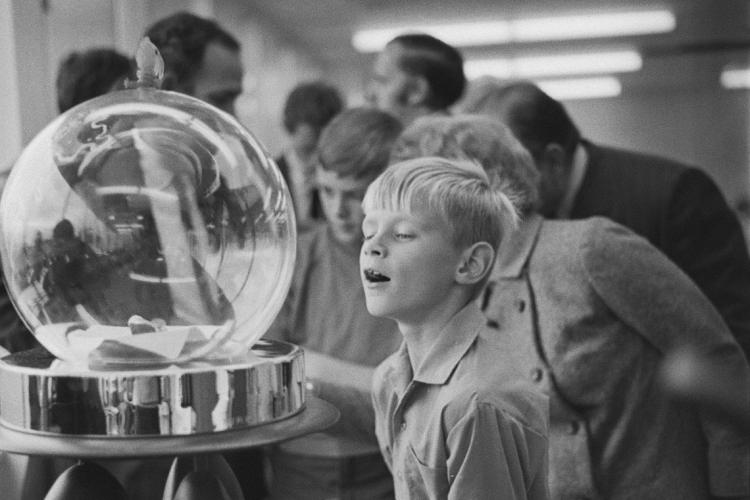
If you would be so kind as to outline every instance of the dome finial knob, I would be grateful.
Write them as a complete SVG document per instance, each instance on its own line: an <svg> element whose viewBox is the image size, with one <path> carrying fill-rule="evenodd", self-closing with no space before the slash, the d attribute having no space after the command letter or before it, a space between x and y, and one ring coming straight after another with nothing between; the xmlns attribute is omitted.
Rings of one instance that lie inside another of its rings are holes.
<svg viewBox="0 0 750 500"><path fill-rule="evenodd" d="M147 87L160 88L164 75L164 61L157 47L152 43L148 37L142 38L136 51L135 58L137 68L136 72L137 80L134 87Z"/></svg>

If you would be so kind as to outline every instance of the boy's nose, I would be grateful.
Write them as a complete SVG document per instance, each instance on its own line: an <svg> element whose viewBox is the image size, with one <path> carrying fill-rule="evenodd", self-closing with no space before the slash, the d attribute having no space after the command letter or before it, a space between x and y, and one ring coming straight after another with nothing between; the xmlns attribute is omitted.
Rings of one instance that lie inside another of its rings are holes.
<svg viewBox="0 0 750 500"><path fill-rule="evenodd" d="M385 247L379 243L379 242L374 236L371 239L365 240L362 247L362 251L363 255L370 256L374 256L381 257L385 256Z"/></svg>

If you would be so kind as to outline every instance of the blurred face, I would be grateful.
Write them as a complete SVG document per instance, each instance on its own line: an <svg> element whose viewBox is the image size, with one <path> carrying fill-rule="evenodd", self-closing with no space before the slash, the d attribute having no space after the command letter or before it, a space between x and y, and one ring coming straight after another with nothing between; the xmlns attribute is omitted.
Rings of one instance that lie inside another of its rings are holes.
<svg viewBox="0 0 750 500"><path fill-rule="evenodd" d="M299 123L290 137L292 147L301 160L309 160L315 151L319 137L318 131L307 123Z"/></svg>
<svg viewBox="0 0 750 500"><path fill-rule="evenodd" d="M216 42L212 42L207 45L202 65L193 79L193 90L191 94L195 97L211 104L233 115L235 114L234 104L236 99L242 92L243 69L238 51L234 51Z"/></svg>
<svg viewBox="0 0 750 500"><path fill-rule="evenodd" d="M397 44L389 44L378 56L374 64L371 79L367 86L365 98L373 106L402 118L407 114L410 81L412 77L399 68L398 61L403 49Z"/></svg>
<svg viewBox="0 0 750 500"><path fill-rule="evenodd" d="M444 302L455 285L455 273L461 261L461 252L450 240L450 232L445 223L439 218L384 210L376 210L367 213L363 223L364 242L360 254L360 266L368 311L375 316L388 317L400 322L418 323L443 307Z"/></svg>
<svg viewBox="0 0 750 500"><path fill-rule="evenodd" d="M327 171L317 167L316 172L321 204L332 234L337 241L346 245L360 244L362 238L361 227L364 215L361 205L366 190L372 179L362 179L346 176L340 176L335 172Z"/></svg>

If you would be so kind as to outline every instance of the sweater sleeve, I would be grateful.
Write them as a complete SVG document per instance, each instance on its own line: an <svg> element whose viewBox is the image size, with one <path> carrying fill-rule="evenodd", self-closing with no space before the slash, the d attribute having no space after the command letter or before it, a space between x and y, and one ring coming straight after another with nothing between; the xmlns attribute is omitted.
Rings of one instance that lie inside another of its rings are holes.
<svg viewBox="0 0 750 500"><path fill-rule="evenodd" d="M750 369L742 351L717 311L693 282L673 263L645 240L619 225L600 219L586 241L581 257L583 266L592 286L614 314L635 330L663 355L682 348L692 348L714 363L725 368L736 385L739 393L750 396ZM708 443L708 467L712 493L717 496L737 496L750 494L750 447L743 435L709 412L700 412L701 425Z"/></svg>

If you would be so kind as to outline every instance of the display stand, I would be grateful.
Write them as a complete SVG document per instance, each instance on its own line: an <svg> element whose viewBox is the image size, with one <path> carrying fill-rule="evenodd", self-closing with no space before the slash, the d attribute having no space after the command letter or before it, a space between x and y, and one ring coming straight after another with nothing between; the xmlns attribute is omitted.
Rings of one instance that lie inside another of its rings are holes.
<svg viewBox="0 0 750 500"><path fill-rule="evenodd" d="M205 363L141 372L78 372L65 368L45 367L44 358L13 355L0 360L0 451L33 456L74 458L83 461L64 472L48 493L48 500L63 500L99 494L118 496L119 483L104 469L87 461L92 460L176 457L165 486L164 500L177 500L199 498L242 500L233 474L219 453L268 445L322 430L335 423L339 415L334 407L320 399L305 397L301 349L288 343L259 341L244 362ZM184 422L185 413L191 414L190 425ZM208 430L206 422L211 422L215 429Z"/></svg>
<svg viewBox="0 0 750 500"><path fill-rule="evenodd" d="M49 124L27 146L12 169L0 201L0 258L4 282L17 312L44 349L14 353L0 359L0 451L31 456L84 459L60 475L45 498L53 500L125 498L125 491L112 474L94 461L134 458L176 457L164 491L164 500L203 498L240 500L238 484L220 452L261 446L321 430L335 422L338 412L325 402L306 398L303 351L292 344L260 340L282 307L292 279L296 248L296 227L291 197L281 174L263 146L237 120L205 102L180 93L159 90L166 66L156 46L144 37L135 54L137 80L128 82L125 88L76 105Z"/></svg>

